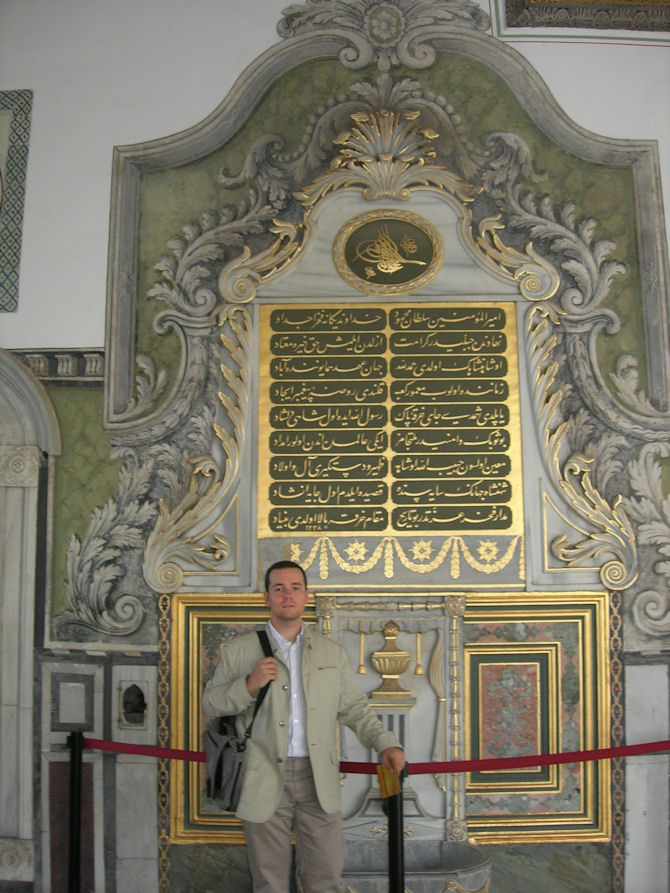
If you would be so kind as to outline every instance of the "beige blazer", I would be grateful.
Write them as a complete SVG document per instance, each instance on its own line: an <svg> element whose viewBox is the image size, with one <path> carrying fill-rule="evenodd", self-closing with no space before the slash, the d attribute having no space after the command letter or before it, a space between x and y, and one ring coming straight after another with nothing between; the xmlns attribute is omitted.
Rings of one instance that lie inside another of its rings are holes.
<svg viewBox="0 0 670 893"><path fill-rule="evenodd" d="M388 747L401 746L395 735L384 728L356 683L347 654L342 646L312 629L304 627L301 671L306 703L306 725L308 749L318 797L323 810L332 814L341 808L337 735L338 724L342 723L353 730L363 745L380 753ZM240 818L255 822L266 821L276 810L281 796L288 748L290 690L288 669L271 635L270 640L278 666L278 678L273 681L258 712L247 748L244 779L237 814ZM222 659L204 692L203 707L209 716L239 715L238 732L242 732L251 720L255 699L247 692L245 680L263 654L256 632L234 639L222 651Z"/></svg>

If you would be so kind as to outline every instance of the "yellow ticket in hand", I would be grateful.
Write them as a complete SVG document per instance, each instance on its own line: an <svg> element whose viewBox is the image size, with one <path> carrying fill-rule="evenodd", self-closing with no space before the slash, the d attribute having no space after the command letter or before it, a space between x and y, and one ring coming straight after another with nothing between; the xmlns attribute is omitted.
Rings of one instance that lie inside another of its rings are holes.
<svg viewBox="0 0 670 893"><path fill-rule="evenodd" d="M376 769L382 797L387 798L395 795L401 793L401 783L398 775L390 771L382 764L377 764Z"/></svg>

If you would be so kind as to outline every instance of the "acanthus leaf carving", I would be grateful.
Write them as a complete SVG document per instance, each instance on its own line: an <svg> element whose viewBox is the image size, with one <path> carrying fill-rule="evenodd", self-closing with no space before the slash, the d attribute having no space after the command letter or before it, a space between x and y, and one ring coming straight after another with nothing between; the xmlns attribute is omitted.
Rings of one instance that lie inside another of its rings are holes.
<svg viewBox="0 0 670 893"><path fill-rule="evenodd" d="M420 113L418 109L405 109L397 112L383 108L374 112L360 111L351 115L355 125L341 133L333 142L341 148L327 171L307 187L295 194L304 206L312 207L329 193L344 188L359 188L366 200L373 201L386 196L407 201L413 188L420 186L437 188L457 197L462 202L471 202L480 191L435 161L435 153L429 144L439 135L430 128L420 126L418 121Z"/></svg>
<svg viewBox="0 0 670 893"><path fill-rule="evenodd" d="M169 509L163 500L159 500L157 521L147 540L143 570L145 578L153 590L164 593L177 591L183 583L183 568L194 565L207 568L218 565L229 554L230 544L224 539L216 539L217 546L212 548L212 542L203 541L210 534L209 530L199 536L192 533L202 515L207 516L220 499L223 485L218 467L213 458L204 456L189 459L192 469L188 491L173 509Z"/></svg>
<svg viewBox="0 0 670 893"><path fill-rule="evenodd" d="M267 229L277 237L270 247L252 256L251 250L246 245L241 254L221 269L218 280L219 291L224 300L235 303L247 303L255 299L257 286L262 280L267 281L282 271L294 258L302 247L301 235L305 229L284 221L274 220L272 226Z"/></svg>
<svg viewBox="0 0 670 893"><path fill-rule="evenodd" d="M156 504L147 496L154 467L152 458L140 463L128 451L124 457L124 465L119 474L119 491L116 499L109 499L103 506L93 510L87 532L82 541L73 534L67 548L65 589L68 599L68 609L54 620L54 626L59 633L77 638L91 634L116 637L129 636L138 631L145 618L145 606L138 594L122 591L127 570L120 558L122 554L141 549L148 528L156 514Z"/></svg>
<svg viewBox="0 0 670 893"><path fill-rule="evenodd" d="M217 530L217 526L228 513L234 501L233 491L238 480L240 455L245 439L250 383L250 319L246 307L227 304L218 313L219 339L230 361L220 365L220 373L226 385L217 393L225 418L211 425L226 456L223 470L212 456L198 456L188 460L192 468L187 492L172 510L161 499L157 521L147 540L143 567L145 579L154 591L165 593L174 592L181 588L186 570L201 568L211 571L216 570L230 555L232 546L229 538Z"/></svg>
<svg viewBox="0 0 670 893"><path fill-rule="evenodd" d="M603 582L609 589L624 590L631 586L638 577L637 554L634 531L630 522L622 507L620 496L610 505L600 494L593 485L590 473L590 466L594 460L583 456L572 456L557 473L567 502L596 530L576 543L569 543L564 535L556 538L551 544L552 553L570 567L578 567L594 561L600 562L603 556L614 556L601 563L600 575Z"/></svg>
<svg viewBox="0 0 670 893"><path fill-rule="evenodd" d="M644 390L638 388L639 381L638 362L635 357L628 355L623 355L618 358L616 365L616 372L609 374L619 399L623 405L628 407L632 412L641 417L645 416L655 420L667 420L667 414L660 411L652 404Z"/></svg>
<svg viewBox="0 0 670 893"><path fill-rule="evenodd" d="M492 218L486 218L479 222L479 235L476 241L477 246L485 257L493 261L496 271L519 283L519 289L524 298L531 301L546 300L554 296L560 286L560 278L557 270L534 250L531 242L525 246L525 254L505 244L497 232L504 227L500 220L500 214Z"/></svg>
<svg viewBox="0 0 670 893"><path fill-rule="evenodd" d="M523 232L524 237L548 246L551 251L547 256L569 276L561 278L563 287L557 297L557 302L565 315L563 323L579 329L589 325L589 321L595 316L607 316L613 331L618 327L618 319L614 313L601 306L609 293L613 278L625 272L625 267L618 262L605 260L615 246L608 240L592 243L596 224L592 218L576 220L574 203L568 202L556 211L549 195L537 196L527 188L522 194L522 183L529 181L539 183L544 177L535 171L528 145L516 134L500 132L489 135L489 145L497 147L497 153L481 166L480 175L486 193L497 205L503 215L510 230Z"/></svg>
<svg viewBox="0 0 670 893"><path fill-rule="evenodd" d="M639 593L633 604L632 611L637 627L650 636L664 636L670 634L670 497L663 493L663 475L660 460L670 458L670 444L664 443L643 445L638 456L629 464L629 476L633 493L624 500L627 511L638 523L638 541L645 550L656 554L657 560L651 562L651 570L661 579L657 589L647 589Z"/></svg>
<svg viewBox="0 0 670 893"><path fill-rule="evenodd" d="M571 567L599 564L601 579L610 589L621 590L632 586L638 575L638 558L634 528L624 510L621 496L617 495L610 503L594 484L592 472L595 457L573 452L575 432L581 425L573 419L564 417L566 391L560 387L560 367L555 355L559 341L555 329L564 317L549 303L534 306L529 314L528 334L531 360L534 372L537 415L543 430L547 468L555 485L563 494L567 503L585 523L585 528L578 531L583 537L575 543L570 543L565 535L558 536L551 544L551 554ZM567 453L567 459L560 458Z"/></svg>
<svg viewBox="0 0 670 893"><path fill-rule="evenodd" d="M167 382L167 373L161 369L157 375L153 361L144 355L137 355L135 361L140 370L135 379L135 395L130 400L123 418L127 420L144 416L156 402L165 389Z"/></svg>

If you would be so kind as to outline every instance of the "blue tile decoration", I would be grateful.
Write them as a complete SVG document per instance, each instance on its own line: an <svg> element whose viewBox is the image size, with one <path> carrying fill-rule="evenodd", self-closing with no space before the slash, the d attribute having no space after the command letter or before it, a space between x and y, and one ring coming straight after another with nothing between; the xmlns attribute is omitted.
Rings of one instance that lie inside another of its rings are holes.
<svg viewBox="0 0 670 893"><path fill-rule="evenodd" d="M0 91L0 312L12 312L18 308L18 287L27 162L33 92L29 90Z"/></svg>

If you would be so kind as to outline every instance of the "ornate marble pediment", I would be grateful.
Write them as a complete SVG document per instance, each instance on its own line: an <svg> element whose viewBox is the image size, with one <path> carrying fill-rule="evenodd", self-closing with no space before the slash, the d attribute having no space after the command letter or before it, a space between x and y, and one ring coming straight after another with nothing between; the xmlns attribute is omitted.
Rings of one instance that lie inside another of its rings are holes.
<svg viewBox="0 0 670 893"><path fill-rule="evenodd" d="M317 245L334 237L334 228L370 208L385 206L442 215L461 266L445 264L416 297L455 293L467 279L449 279L444 270L465 269L524 309L518 314L525 380L524 426L532 418L532 449L541 468L541 487L525 511L538 514L537 576L546 581L557 569L629 590L635 608L630 615L642 639L664 634L668 580L661 554L670 532L660 479L668 448L666 332L661 325L665 296L654 284L666 281L666 261L659 242L641 242L641 301L647 326L646 369L629 352L602 364L622 323L613 296L630 274L603 222L587 214L582 197L537 168L537 132L522 125L490 130L469 107L450 62L457 54L482 81L516 93L518 104L562 154L630 167L637 193L644 193L638 224L643 232L660 225L660 204L654 190L655 156L650 146L594 139L571 126L531 70L508 49L481 32L485 22L475 4L396 3L311 3L288 9L279 30L285 40L273 53L280 71L337 54L344 82L312 109L297 131L260 128L232 173L222 148L244 121L247 108L267 85L267 74L252 69L234 97L185 137L117 150L111 253L106 428L126 467L118 497L97 519L81 544L72 546L69 564L70 609L60 622L140 637L155 592L222 585L254 587L255 472L251 452L259 422L256 404L257 302L285 301L301 275L304 301L320 278ZM218 207L184 220L168 240L145 294L135 293L130 271L149 262L131 224L142 196L139 175L156 178L176 163L200 178L214 177L223 198ZM102 532L129 530L118 554L93 547ZM330 294L351 300L356 288L335 274L327 281ZM434 67L445 80L441 94L426 79ZM100 620L116 607L119 615L109 627ZM463 558L482 546L459 544ZM387 549L378 539L365 545L368 550ZM195 159L217 158L207 171Z"/></svg>

